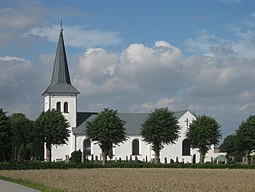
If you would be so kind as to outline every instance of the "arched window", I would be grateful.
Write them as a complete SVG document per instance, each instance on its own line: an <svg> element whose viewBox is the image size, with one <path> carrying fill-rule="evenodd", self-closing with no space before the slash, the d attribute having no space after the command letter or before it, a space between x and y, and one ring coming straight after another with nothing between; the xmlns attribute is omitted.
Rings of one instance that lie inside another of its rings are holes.
<svg viewBox="0 0 255 192"><path fill-rule="evenodd" d="M139 155L139 140L138 139L134 139L132 142L132 155Z"/></svg>
<svg viewBox="0 0 255 192"><path fill-rule="evenodd" d="M190 141L188 139L184 139L182 143L182 155L185 156L190 156Z"/></svg>
<svg viewBox="0 0 255 192"><path fill-rule="evenodd" d="M83 151L85 156L90 155L91 155L91 141L89 139L85 139L83 143Z"/></svg>
<svg viewBox="0 0 255 192"><path fill-rule="evenodd" d="M56 110L60 112L61 112L61 102L57 102L56 106Z"/></svg>
<svg viewBox="0 0 255 192"><path fill-rule="evenodd" d="M65 102L64 105L64 113L68 113L68 102Z"/></svg>

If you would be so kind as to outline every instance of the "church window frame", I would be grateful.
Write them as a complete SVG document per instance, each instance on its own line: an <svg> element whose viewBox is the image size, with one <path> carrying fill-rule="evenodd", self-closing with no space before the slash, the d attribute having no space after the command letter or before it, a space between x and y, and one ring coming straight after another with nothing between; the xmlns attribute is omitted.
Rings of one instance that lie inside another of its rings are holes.
<svg viewBox="0 0 255 192"><path fill-rule="evenodd" d="M140 144L139 139L134 139L132 142L132 155L139 155L140 148Z"/></svg>
<svg viewBox="0 0 255 192"><path fill-rule="evenodd" d="M69 110L68 106L69 108L68 103L69 102L64 102L64 113L69 113L68 108Z"/></svg>
<svg viewBox="0 0 255 192"><path fill-rule="evenodd" d="M188 139L184 139L182 142L182 155L185 156L190 156L191 154L191 145L189 140Z"/></svg>
<svg viewBox="0 0 255 192"><path fill-rule="evenodd" d="M56 104L56 110L60 112L61 112L61 102L59 100Z"/></svg>

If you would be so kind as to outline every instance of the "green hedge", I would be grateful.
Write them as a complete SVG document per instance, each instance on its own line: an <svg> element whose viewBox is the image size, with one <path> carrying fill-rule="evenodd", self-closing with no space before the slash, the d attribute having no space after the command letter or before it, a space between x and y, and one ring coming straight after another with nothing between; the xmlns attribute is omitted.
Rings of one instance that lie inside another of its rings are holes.
<svg viewBox="0 0 255 192"><path fill-rule="evenodd" d="M179 164L156 164L140 162L134 163L136 162L111 162L105 163L107 164L103 166L100 162L94 162L76 163L54 162L48 163L50 162L27 162L23 163L11 162L1 162L0 165L0 170L18 170L39 169L67 169L76 168L80 169L85 168L195 168L202 169L200 168L207 169L255 169L255 165L233 164Z"/></svg>

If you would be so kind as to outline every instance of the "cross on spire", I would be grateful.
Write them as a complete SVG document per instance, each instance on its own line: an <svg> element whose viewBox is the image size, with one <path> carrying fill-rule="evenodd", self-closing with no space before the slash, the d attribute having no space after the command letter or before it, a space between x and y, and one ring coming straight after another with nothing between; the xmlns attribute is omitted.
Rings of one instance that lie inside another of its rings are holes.
<svg viewBox="0 0 255 192"><path fill-rule="evenodd" d="M189 125L189 119L187 118L185 121L186 123L187 128Z"/></svg>
<svg viewBox="0 0 255 192"><path fill-rule="evenodd" d="M61 33L63 30L62 21L62 17L61 19L60 28Z"/></svg>

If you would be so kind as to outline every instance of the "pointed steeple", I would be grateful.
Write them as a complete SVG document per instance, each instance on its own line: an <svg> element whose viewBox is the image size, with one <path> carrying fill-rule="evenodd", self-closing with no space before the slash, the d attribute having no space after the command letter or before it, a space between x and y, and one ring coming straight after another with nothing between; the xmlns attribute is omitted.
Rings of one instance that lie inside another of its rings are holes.
<svg viewBox="0 0 255 192"><path fill-rule="evenodd" d="M51 83L48 88L44 91L43 95L49 93L47 94L52 93L52 94L56 93L79 94L79 92L71 83L70 76L69 72L67 59L65 49L64 41L63 37L63 33L62 22L58 41L54 64L52 77L51 82Z"/></svg>

